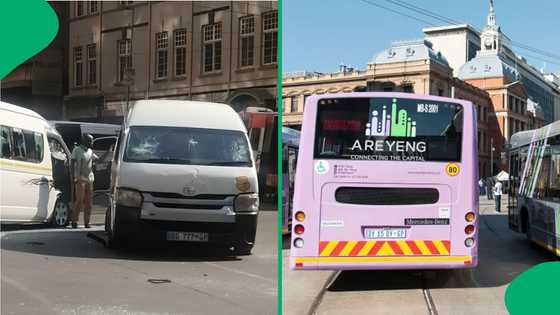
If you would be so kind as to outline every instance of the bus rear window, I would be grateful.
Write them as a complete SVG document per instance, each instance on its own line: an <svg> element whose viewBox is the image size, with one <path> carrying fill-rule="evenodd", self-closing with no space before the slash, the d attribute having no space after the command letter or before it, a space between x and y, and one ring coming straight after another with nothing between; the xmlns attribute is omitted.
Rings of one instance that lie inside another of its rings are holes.
<svg viewBox="0 0 560 315"><path fill-rule="evenodd" d="M463 108L459 104L426 100L391 98L334 98L319 100L315 140L315 158L328 159L375 160L396 161L460 161L463 124Z"/></svg>

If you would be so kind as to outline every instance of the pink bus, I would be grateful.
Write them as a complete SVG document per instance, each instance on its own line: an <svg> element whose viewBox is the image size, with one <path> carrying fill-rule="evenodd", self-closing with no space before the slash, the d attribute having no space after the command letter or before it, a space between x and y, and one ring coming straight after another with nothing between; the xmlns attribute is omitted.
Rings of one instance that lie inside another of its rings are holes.
<svg viewBox="0 0 560 315"><path fill-rule="evenodd" d="M294 269L435 269L468 268L477 266L478 231L477 138L476 114L473 105L468 101L439 97L400 93L367 93L327 94L309 97L305 106L295 183L290 265Z"/></svg>

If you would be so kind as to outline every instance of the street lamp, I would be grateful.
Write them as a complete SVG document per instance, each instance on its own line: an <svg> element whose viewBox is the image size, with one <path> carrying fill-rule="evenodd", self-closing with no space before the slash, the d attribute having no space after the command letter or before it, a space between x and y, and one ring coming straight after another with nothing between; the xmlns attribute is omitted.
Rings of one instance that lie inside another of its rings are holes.
<svg viewBox="0 0 560 315"><path fill-rule="evenodd" d="M492 177L494 173L493 162L493 154L495 150L495 148L493 144L493 137L491 137L491 145L490 156L491 164L490 162L491 170L491 175L490 173L491 177Z"/></svg>

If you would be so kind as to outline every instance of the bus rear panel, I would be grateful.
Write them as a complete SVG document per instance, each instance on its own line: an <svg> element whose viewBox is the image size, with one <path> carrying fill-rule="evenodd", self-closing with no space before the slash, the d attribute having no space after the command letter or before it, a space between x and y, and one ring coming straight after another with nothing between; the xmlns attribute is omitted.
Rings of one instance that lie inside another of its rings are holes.
<svg viewBox="0 0 560 315"><path fill-rule="evenodd" d="M445 98L397 93L346 93L309 97L305 108L295 184L290 265L296 269L441 269L473 267L477 265L478 229L478 207L476 121L471 102Z"/></svg>

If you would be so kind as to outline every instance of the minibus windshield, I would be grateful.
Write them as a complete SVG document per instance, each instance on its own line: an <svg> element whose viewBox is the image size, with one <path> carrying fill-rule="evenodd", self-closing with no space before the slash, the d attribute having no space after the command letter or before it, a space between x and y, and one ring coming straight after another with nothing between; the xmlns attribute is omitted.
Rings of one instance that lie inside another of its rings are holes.
<svg viewBox="0 0 560 315"><path fill-rule="evenodd" d="M225 166L252 166L249 147L245 134L241 131L195 128L150 126L132 126L129 131L129 138L124 157L125 162L171 164L202 165Z"/></svg>
<svg viewBox="0 0 560 315"><path fill-rule="evenodd" d="M445 102L397 98L338 98L320 100L318 105L317 122L315 138L315 158L326 159L340 159L390 161L460 161L463 126L463 109L461 105Z"/></svg>

